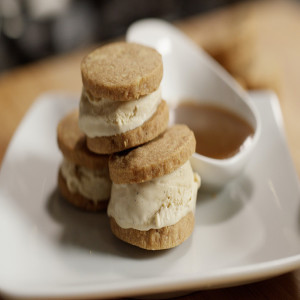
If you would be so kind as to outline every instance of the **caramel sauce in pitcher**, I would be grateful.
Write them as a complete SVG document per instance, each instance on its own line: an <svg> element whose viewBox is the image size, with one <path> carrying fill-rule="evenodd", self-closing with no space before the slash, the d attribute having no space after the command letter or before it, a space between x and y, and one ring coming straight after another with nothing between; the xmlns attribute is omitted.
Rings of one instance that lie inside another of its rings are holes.
<svg viewBox="0 0 300 300"><path fill-rule="evenodd" d="M174 113L175 119L175 123L182 124L186 124L194 132L196 139L196 151L197 153L211 158L220 159L230 158L240 151L247 141L253 137L254 130L248 122L229 110L216 106L208 104L199 104L191 101L187 101L179 104L175 109Z"/></svg>

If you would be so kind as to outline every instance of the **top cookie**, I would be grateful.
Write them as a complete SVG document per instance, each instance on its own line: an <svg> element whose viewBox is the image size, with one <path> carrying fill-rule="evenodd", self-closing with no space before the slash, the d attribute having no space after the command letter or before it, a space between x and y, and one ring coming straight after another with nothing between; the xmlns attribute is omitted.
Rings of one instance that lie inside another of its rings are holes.
<svg viewBox="0 0 300 300"><path fill-rule="evenodd" d="M118 184L139 183L150 180L154 178L163 176L172 172L185 163L195 151L196 141L193 132L185 125L174 125L158 137L144 145L131 150L118 153L112 155L109 160L109 168L110 176L113 182Z"/></svg>
<svg viewBox="0 0 300 300"><path fill-rule="evenodd" d="M116 42L101 47L88 54L83 60L81 64L81 72L83 85L87 92L89 92L96 102L103 98L120 101L126 101L135 100L156 90L159 86L162 78L163 68L161 55L154 49L149 47L133 43L121 42Z"/></svg>
<svg viewBox="0 0 300 300"><path fill-rule="evenodd" d="M74 163L83 167L91 169L98 169L103 168L108 166L108 155L99 155L95 154L88 150L86 143L86 139L85 135L81 132L78 126L78 110L74 110L63 118L59 123L57 127L57 139L58 145L63 154L65 158Z"/></svg>

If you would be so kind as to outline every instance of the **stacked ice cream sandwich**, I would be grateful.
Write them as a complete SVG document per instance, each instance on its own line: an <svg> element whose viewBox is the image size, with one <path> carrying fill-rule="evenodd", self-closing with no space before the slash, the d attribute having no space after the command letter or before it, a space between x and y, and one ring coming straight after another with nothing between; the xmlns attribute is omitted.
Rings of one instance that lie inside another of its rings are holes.
<svg viewBox="0 0 300 300"><path fill-rule="evenodd" d="M194 214L197 192L200 185L200 177L193 172L189 160L190 156L195 152L195 138L193 133L186 125L174 125L157 138L142 146L125 153L114 154L110 157L109 164L110 175L113 182L111 197L108 208L112 232L119 238L124 241L142 248L152 250L158 250L171 248L180 244L190 236L194 227Z"/></svg>
<svg viewBox="0 0 300 300"><path fill-rule="evenodd" d="M107 45L96 50L85 57L82 62L81 66L83 85L84 86L81 99L79 125L81 129L87 136L87 146L93 152L101 154L108 154L117 152L143 144L153 139L165 130L168 124L169 113L166 102L161 99L161 93L160 84L163 72L162 61L160 54L152 48L132 43L119 42Z"/></svg>
<svg viewBox="0 0 300 300"><path fill-rule="evenodd" d="M86 208L82 203L82 198L88 199L89 203L97 203L97 208L105 208L104 201L95 198L104 199L108 189L110 198L107 210L112 231L121 240L145 249L157 250L171 248L180 244L190 236L194 227L194 213L197 191L200 185L200 177L192 171L189 158L195 151L195 138L193 132L184 125L178 125L168 128L169 112L166 102L162 100L160 86L163 70L161 56L155 49L133 43L119 42L106 45L95 50L84 58L81 65L83 88L79 108L79 117L74 113L63 119L58 127L58 141L65 158L59 173L59 186L62 193L69 201L80 207ZM81 156L76 154L79 138L84 149L80 149ZM68 152L62 145L68 144ZM84 179L87 173L90 180ZM64 125L72 123L74 127ZM62 138L62 131L67 138ZM107 170L108 156L109 160L108 166L109 176Z"/></svg>
<svg viewBox="0 0 300 300"><path fill-rule="evenodd" d="M97 155L88 150L86 143L86 137L81 131L78 126L78 110L70 113L61 120L57 128L57 139L59 148L62 153L64 158L59 170L58 183L59 188L64 198L74 205L85 210L94 211L106 209L108 201L110 197L111 187L111 181L109 177L108 164L108 160L109 156L105 155Z"/></svg>

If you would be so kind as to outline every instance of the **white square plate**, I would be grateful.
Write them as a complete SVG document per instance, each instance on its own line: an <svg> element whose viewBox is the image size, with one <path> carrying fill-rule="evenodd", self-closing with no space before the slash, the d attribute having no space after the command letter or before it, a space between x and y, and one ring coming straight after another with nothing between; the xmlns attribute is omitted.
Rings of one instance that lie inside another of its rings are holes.
<svg viewBox="0 0 300 300"><path fill-rule="evenodd" d="M224 190L217 194L200 193L198 197L195 230L191 238L175 249L158 252L148 252L126 244L114 238L110 231L105 213L86 213L73 208L60 198L56 189L57 169L62 158L56 144L56 125L65 113L78 105L78 101L65 95L49 94L42 96L33 106L25 117L11 142L2 165L0 176L0 291L10 296L31 298L36 297L111 297L141 295L192 289L202 289L236 285L277 275L300 267L300 243L299 206L300 202L299 183L287 147L283 131L280 108L275 95L267 92L252 93L252 99L261 116L262 124L262 133L253 157L242 176L229 184Z"/></svg>

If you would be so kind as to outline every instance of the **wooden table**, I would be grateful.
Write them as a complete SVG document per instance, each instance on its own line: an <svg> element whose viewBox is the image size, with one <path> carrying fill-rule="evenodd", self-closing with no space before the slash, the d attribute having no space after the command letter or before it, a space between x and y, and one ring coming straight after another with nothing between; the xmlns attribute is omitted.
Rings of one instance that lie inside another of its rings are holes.
<svg viewBox="0 0 300 300"><path fill-rule="evenodd" d="M300 124L299 120L300 106L300 10L299 5L269 2L265 3L243 4L203 16L198 16L178 22L177 25L193 39L223 63L235 77L249 88L273 88L280 94L280 102L284 118L288 143L298 174L300 176ZM0 75L0 161L2 160L8 144L15 130L26 112L38 95L48 91L67 91L79 95L81 90L81 81L79 67L82 57L91 50L91 48L38 62ZM238 287L215 290L201 291L179 298L181 299L295 299L300 298L300 269L293 272L271 279ZM247 55L241 59L240 65L230 64L230 55L236 56L236 49L245 49L245 42ZM227 45L228 40L232 39L232 35L237 36L237 27L242 28L242 33L246 35L246 39L240 36ZM247 36L247 27L249 23L257 27L256 35L251 34ZM274 64L266 62L265 58L271 53ZM275 63L279 71L273 68ZM272 77L276 73L276 80Z"/></svg>

